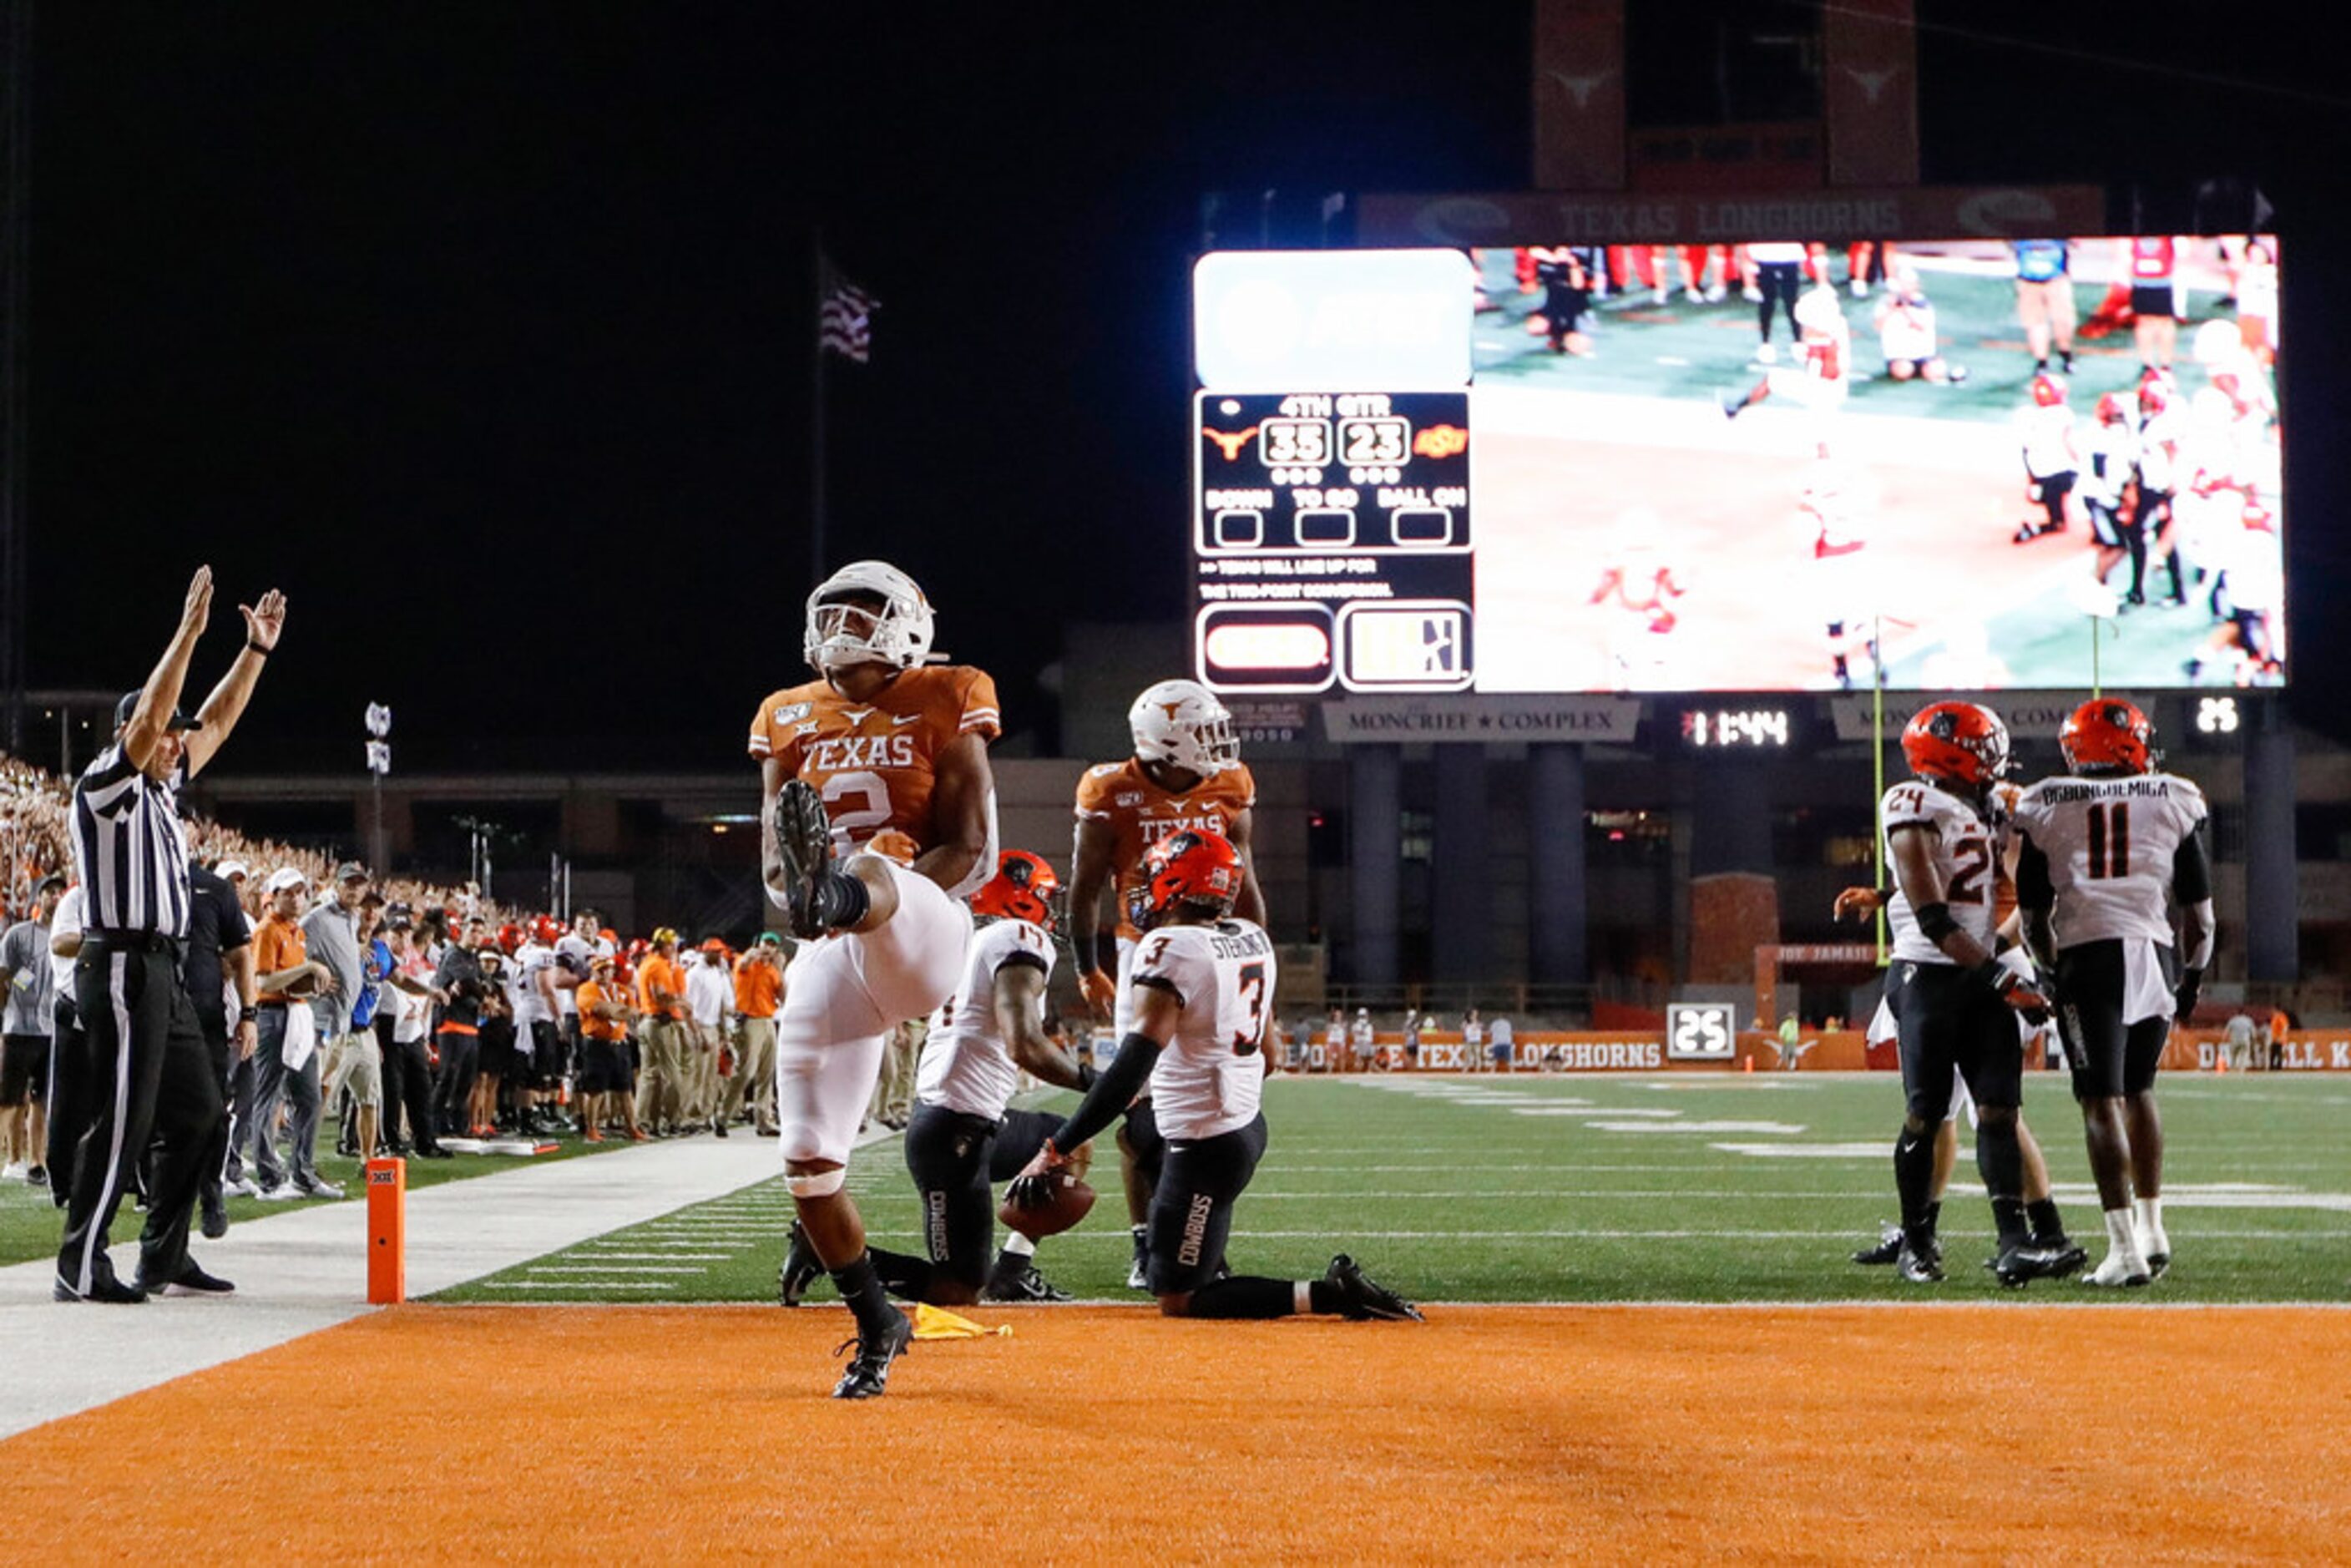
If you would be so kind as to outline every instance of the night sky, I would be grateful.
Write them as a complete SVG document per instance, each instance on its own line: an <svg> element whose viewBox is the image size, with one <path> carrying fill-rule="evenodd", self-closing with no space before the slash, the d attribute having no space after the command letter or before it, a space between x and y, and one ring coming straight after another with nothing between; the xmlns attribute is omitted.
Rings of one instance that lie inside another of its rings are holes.
<svg viewBox="0 0 2351 1568"><path fill-rule="evenodd" d="M759 5L114 5L41 0L37 16L31 376L32 685L119 688L138 682L169 634L192 566L212 560L223 597L196 677L208 684L234 648L235 601L277 584L292 601L287 641L225 768L356 769L362 705L392 704L401 767L732 768L756 698L802 675L813 240L882 300L871 367L834 365L831 560L883 555L925 580L940 610L940 646L998 674L1011 729L1050 736L1051 705L1037 684L1068 620L1175 619L1183 608L1188 270L1205 192L1519 188L1526 183L1526 5L1461 0L1409 10L1364 4L933 9ZM2328 48L2276 5L2136 5L2119 29L2042 3L1921 0L1923 20L2267 83L2258 91L1929 32L1920 48L1928 180L2145 182L2165 192L2219 172L2250 174L2283 214L2291 541L2301 717L2343 730L2346 642L2333 609L2351 589L2327 379L2346 360L2342 237L2351 94ZM1772 0L1635 0L1635 37L1698 31ZM1635 59L1635 95L1703 99L1705 81Z"/></svg>

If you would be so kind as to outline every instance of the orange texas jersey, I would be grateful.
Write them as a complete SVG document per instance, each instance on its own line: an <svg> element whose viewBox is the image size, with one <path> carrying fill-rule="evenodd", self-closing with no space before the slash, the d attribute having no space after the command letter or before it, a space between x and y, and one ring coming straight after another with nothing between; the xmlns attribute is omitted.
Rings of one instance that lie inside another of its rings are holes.
<svg viewBox="0 0 2351 1568"><path fill-rule="evenodd" d="M1001 732L993 679L975 667L943 665L905 669L865 704L852 703L821 680L778 691L763 701L749 729L748 750L755 758L780 760L787 775L806 780L818 790L825 804L838 847L844 851L862 846L886 829L911 836L920 852L938 841L932 810L938 758L960 734L975 733L990 741Z"/></svg>
<svg viewBox="0 0 2351 1568"><path fill-rule="evenodd" d="M1145 849L1160 839L1185 830L1206 830L1230 837L1232 821L1254 805L1255 779L1243 763L1207 777L1185 794L1174 794L1152 781L1138 760L1131 757L1124 761L1091 767L1080 779L1074 805L1079 819L1110 823L1114 832L1113 864L1119 936L1133 940L1141 935L1127 917L1127 897Z"/></svg>

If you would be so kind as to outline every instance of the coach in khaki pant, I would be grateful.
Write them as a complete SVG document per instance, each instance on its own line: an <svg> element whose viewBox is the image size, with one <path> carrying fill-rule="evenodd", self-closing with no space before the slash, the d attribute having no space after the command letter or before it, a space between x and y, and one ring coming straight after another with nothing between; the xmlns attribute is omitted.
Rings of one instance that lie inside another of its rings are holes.
<svg viewBox="0 0 2351 1568"><path fill-rule="evenodd" d="M738 1117L747 1098L753 1109L758 1136L777 1136L775 1073L776 1017L780 996L783 951L779 936L768 931L740 958L734 970L737 1060L733 1076L728 1080L719 1115L723 1124Z"/></svg>
<svg viewBox="0 0 2351 1568"><path fill-rule="evenodd" d="M686 1059L684 985L674 960L677 935L672 928L661 927L653 936L652 947L638 967L639 1008L644 1020L640 1036L643 1051L637 1103L638 1121L651 1133L676 1132L683 1125Z"/></svg>

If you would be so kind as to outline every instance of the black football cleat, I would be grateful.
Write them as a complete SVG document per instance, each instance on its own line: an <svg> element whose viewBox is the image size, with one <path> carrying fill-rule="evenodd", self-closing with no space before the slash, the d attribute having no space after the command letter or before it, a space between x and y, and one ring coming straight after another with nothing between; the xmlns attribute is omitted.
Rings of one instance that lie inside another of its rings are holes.
<svg viewBox="0 0 2351 1568"><path fill-rule="evenodd" d="M2032 1246L2053 1254L2047 1278L2063 1278L2079 1271L2087 1262L2087 1251L2061 1231L2055 1234L2033 1237Z"/></svg>
<svg viewBox="0 0 2351 1568"><path fill-rule="evenodd" d="M831 825L820 796L812 786L797 779L785 783L775 803L774 831L784 880L788 924L796 937L808 940L824 935L828 927L821 916L822 891L833 866Z"/></svg>
<svg viewBox="0 0 2351 1568"><path fill-rule="evenodd" d="M1938 1283L1946 1278L1939 1241L1931 1235L1915 1238L1906 1234L1901 1237L1896 1263L1898 1277L1907 1283L1917 1284Z"/></svg>
<svg viewBox="0 0 2351 1568"><path fill-rule="evenodd" d="M1035 1268L1030 1267L1010 1275L991 1280L983 1292L982 1300L988 1302L1015 1303L1041 1302L1064 1302L1075 1300L1071 1294L1050 1282Z"/></svg>
<svg viewBox="0 0 2351 1568"><path fill-rule="evenodd" d="M2149 1252L2145 1255L2145 1260L2147 1266L2150 1281L2162 1279L2168 1270L2170 1256L2168 1252Z"/></svg>
<svg viewBox="0 0 2351 1568"><path fill-rule="evenodd" d="M779 1267L778 1294L778 1305L788 1308L796 1308L800 1305L810 1284L825 1271L800 1222L796 1218L789 1227L787 1250Z"/></svg>
<svg viewBox="0 0 2351 1568"><path fill-rule="evenodd" d="M2069 1254L2078 1253L2078 1249L2059 1249L2026 1241L2006 1245L1986 1264L2005 1289L2021 1290L2036 1279L2056 1278L2078 1269L2084 1259L2074 1255L2069 1264L2066 1260Z"/></svg>
<svg viewBox="0 0 2351 1568"><path fill-rule="evenodd" d="M1143 1227L1132 1228L1132 1251L1131 1265L1126 1282L1128 1289L1140 1291L1148 1290L1148 1256L1147 1231Z"/></svg>
<svg viewBox="0 0 2351 1568"><path fill-rule="evenodd" d="M850 1364L832 1392L835 1398L855 1400L881 1396L885 1391L891 1364L911 1346L914 1324L904 1313L893 1308L891 1326L870 1346L863 1335L843 1343L834 1354L853 1351Z"/></svg>
<svg viewBox="0 0 2351 1568"><path fill-rule="evenodd" d="M1898 1226L1883 1225L1880 1242L1874 1246L1857 1250L1851 1254L1852 1263L1866 1266L1892 1266L1899 1260L1902 1249L1902 1231Z"/></svg>
<svg viewBox="0 0 2351 1568"><path fill-rule="evenodd" d="M1367 1278L1349 1255L1334 1255L1326 1271L1325 1282L1337 1288L1342 1297L1341 1315L1352 1321L1426 1321L1419 1310L1412 1303Z"/></svg>

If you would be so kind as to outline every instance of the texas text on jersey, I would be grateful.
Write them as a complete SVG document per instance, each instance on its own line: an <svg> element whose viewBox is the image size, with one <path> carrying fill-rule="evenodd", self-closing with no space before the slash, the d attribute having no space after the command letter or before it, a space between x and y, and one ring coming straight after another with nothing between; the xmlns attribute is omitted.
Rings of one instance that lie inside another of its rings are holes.
<svg viewBox="0 0 2351 1568"><path fill-rule="evenodd" d="M998 919L984 926L970 943L963 981L946 1010L946 1023L926 1041L918 1071L916 1093L922 1102L990 1120L1000 1120L1018 1087L1019 1072L996 1017L996 977L1009 965L1033 965L1050 980L1056 961L1052 942L1041 927L1023 920Z"/></svg>
<svg viewBox="0 0 2351 1568"><path fill-rule="evenodd" d="M2145 938L2168 947L2174 940L2169 911L2176 858L2207 817L2206 802L2197 785L2173 775L2158 773L2114 778L2059 777L2043 780L2023 790L2013 810L2014 828L2025 840L2028 866L2036 852L2055 894L2054 928L2063 947L2097 940Z"/></svg>
<svg viewBox="0 0 2351 1568"><path fill-rule="evenodd" d="M1075 797L1075 813L1081 821L1106 822L1116 835L1113 855L1114 904L1119 912L1117 936L1131 941L1140 935L1128 915L1129 900L1145 849L1158 841L1183 831L1208 831L1233 838L1235 821L1253 807L1256 783L1247 765L1237 762L1201 778L1190 789L1178 794L1156 783L1140 760L1133 758L1090 768L1081 779Z"/></svg>
<svg viewBox="0 0 2351 1568"><path fill-rule="evenodd" d="M752 722L747 746L751 756L764 762L771 757L818 790L832 826L836 852L847 854L889 829L910 837L918 854L938 841L933 805L938 758L958 736L972 732L989 741L1001 733L998 700L991 676L973 667L945 665L904 669L869 700L853 703L821 680L778 691L763 701ZM967 885L948 890L960 897L993 874L997 853L992 841L975 862Z"/></svg>
<svg viewBox="0 0 2351 1568"><path fill-rule="evenodd" d="M1897 829L1924 825L1934 838L1933 860L1945 883L1945 902L1956 925L1989 952L1995 946L1996 886L2001 847L1999 831L1971 802L1922 778L1889 788L1881 803L1881 826L1892 858L1891 838ZM1912 904L1897 886L1886 912L1894 935L1893 957L1934 965L1955 962L1921 931Z"/></svg>
<svg viewBox="0 0 2351 1568"><path fill-rule="evenodd" d="M1169 992L1182 1007L1176 1031L1153 1068L1151 1087L1161 1134L1172 1140L1202 1140L1248 1125L1258 1115L1265 1071L1262 1040L1278 978L1273 946L1264 930L1250 921L1228 917L1212 925L1169 925L1151 932L1138 950L1132 981Z"/></svg>

